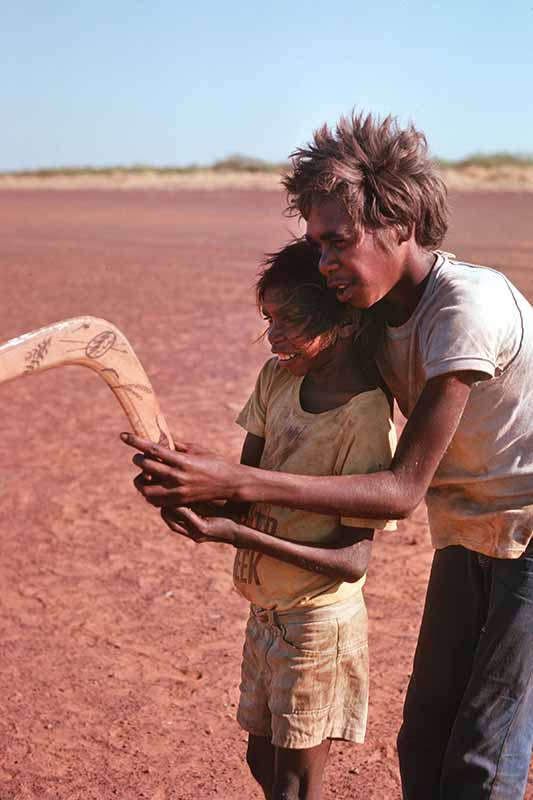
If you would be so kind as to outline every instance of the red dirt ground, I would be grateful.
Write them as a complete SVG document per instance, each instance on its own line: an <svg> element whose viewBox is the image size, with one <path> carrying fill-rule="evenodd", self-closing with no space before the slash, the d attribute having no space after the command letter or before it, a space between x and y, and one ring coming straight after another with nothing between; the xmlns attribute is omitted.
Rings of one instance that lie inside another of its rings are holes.
<svg viewBox="0 0 533 800"><path fill-rule="evenodd" d="M0 612L0 800L138 800L238 799L259 797L243 761L245 737L234 721L245 602L231 589L231 551L221 546L201 546L173 537L132 489L131 452L118 442L118 432L128 426L108 388L87 370L69 367L0 386L2 418L0 507L3 519ZM0 275L3 313L0 319L0 341L62 318L88 313L109 318L125 331L147 368L172 429L237 459L242 435L232 421L250 390L267 350L253 341L260 330L251 289L259 256L287 240L291 225L281 214L283 198L275 192L45 191L0 191ZM366 592L371 620L372 693L368 736L365 746L334 745L328 770L326 798L380 800L400 797L395 742L415 642L431 554L423 508L395 535L378 535ZM447 247L465 259L502 268L533 299L532 238L533 194L503 193L454 194L454 217Z"/></svg>

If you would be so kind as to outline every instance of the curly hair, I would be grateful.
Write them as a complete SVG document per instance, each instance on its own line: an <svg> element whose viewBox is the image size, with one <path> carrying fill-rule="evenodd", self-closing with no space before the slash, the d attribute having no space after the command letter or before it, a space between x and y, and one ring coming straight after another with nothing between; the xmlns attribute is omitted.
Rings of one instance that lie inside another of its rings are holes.
<svg viewBox="0 0 533 800"><path fill-rule="evenodd" d="M388 232L395 231L399 241L406 241L413 231L417 245L429 249L440 245L446 233L448 218L447 191L444 183L429 155L425 136L412 125L402 129L395 118L388 116L382 120L369 115L351 113L350 117L342 116L334 130L325 125L314 132L312 143L291 153L292 171L283 180L288 199L288 212L307 218L314 200L334 196L340 200L353 222L356 236L361 238L365 230L374 231L385 246Z"/></svg>

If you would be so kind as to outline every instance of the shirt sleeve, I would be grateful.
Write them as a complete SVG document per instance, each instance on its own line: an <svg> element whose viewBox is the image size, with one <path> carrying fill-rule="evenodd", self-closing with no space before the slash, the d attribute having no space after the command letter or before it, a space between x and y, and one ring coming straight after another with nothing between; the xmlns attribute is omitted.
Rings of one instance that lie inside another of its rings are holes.
<svg viewBox="0 0 533 800"><path fill-rule="evenodd" d="M354 420L349 436L345 437L346 443L339 455L336 466L335 474L366 474L387 469L392 459L396 445L396 434L387 399L381 390L369 393L357 407L357 415ZM377 529L396 530L396 520L390 520L348 517L342 516L340 522L345 526Z"/></svg>
<svg viewBox="0 0 533 800"><path fill-rule="evenodd" d="M256 381L255 387L246 404L236 418L236 423L249 433L265 438L266 420L266 415L269 396L274 377L274 372L277 361L276 359L269 359L262 368Z"/></svg>
<svg viewBox="0 0 533 800"><path fill-rule="evenodd" d="M490 378L501 373L515 356L520 346L522 327L521 314L511 287L503 275L489 269L463 266L457 279L451 279L438 293L425 316L425 320L421 329L421 348L426 380L451 372L462 371L477 371Z"/></svg>

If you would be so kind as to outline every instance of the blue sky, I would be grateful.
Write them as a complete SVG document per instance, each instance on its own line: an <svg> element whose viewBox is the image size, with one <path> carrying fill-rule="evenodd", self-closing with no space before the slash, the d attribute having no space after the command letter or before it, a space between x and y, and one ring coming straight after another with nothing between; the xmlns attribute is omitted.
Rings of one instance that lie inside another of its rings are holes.
<svg viewBox="0 0 533 800"><path fill-rule="evenodd" d="M0 99L3 121L0 133L0 170L71 165L151 164L168 165L206 164L236 152L277 161L308 140L315 127L355 108L396 115L426 131L433 154L456 159L472 152L508 151L533 154L533 0L502 3L414 0L311 2L221 0L165 0L79 3L63 0L23 0L3 6L0 55Z"/></svg>

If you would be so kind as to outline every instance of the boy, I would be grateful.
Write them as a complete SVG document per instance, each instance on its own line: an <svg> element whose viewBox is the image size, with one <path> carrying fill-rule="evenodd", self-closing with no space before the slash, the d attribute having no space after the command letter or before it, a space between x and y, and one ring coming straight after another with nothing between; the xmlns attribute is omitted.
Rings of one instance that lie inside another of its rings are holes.
<svg viewBox="0 0 533 800"><path fill-rule="evenodd" d="M389 470L363 476L309 477L247 469L187 448L175 455L133 438L130 443L166 462L163 466L148 458L148 472L166 483L140 488L154 505L179 505L216 497L249 502L255 499L326 513L406 518L425 495L433 542L436 548L422 624L398 742L403 791L406 800L519 800L524 794L533 739L533 457L533 310L504 276L493 270L455 262L436 252L447 230L446 191L429 158L424 136L412 127L401 129L390 117L381 122L362 115L340 120L336 130L319 129L309 147L295 152L292 173L285 181L291 207L307 220L307 238L320 249L320 270L341 301L374 312L384 326L377 358L383 377L408 420Z"/></svg>

